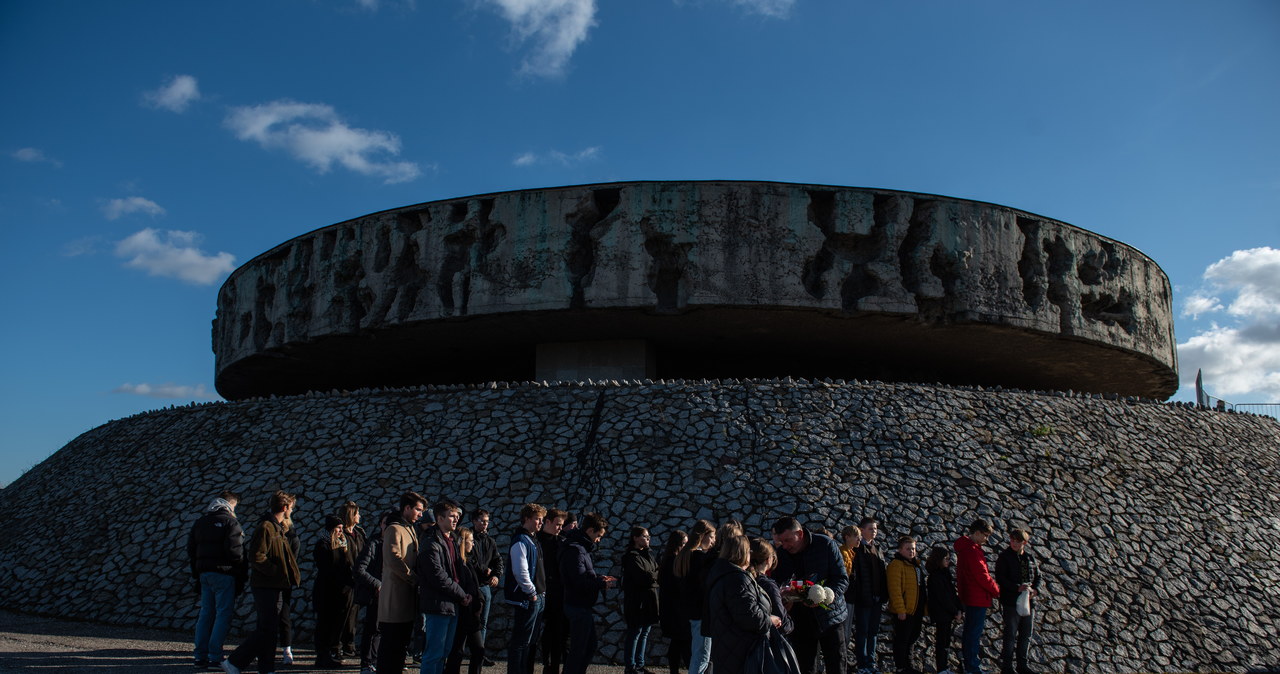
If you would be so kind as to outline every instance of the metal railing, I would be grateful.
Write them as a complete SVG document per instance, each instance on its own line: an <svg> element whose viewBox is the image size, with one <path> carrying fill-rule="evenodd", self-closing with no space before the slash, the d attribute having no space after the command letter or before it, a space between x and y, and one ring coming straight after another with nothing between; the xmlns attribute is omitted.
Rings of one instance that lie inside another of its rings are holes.
<svg viewBox="0 0 1280 674"><path fill-rule="evenodd" d="M1198 371L1196 381L1196 402L1200 407L1216 409L1220 411L1230 410L1272 416L1280 419L1280 403L1233 403L1209 394L1204 388L1201 373Z"/></svg>

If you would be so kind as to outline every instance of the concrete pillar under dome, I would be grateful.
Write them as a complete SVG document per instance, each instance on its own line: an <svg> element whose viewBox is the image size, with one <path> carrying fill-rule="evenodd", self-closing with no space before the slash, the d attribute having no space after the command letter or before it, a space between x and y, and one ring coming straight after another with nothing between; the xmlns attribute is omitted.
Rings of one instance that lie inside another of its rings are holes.
<svg viewBox="0 0 1280 674"><path fill-rule="evenodd" d="M599 341L561 342L538 344L536 350L536 379L549 381L560 380L575 380L644 379L653 378L655 370L652 346L645 340L601 340Z"/></svg>

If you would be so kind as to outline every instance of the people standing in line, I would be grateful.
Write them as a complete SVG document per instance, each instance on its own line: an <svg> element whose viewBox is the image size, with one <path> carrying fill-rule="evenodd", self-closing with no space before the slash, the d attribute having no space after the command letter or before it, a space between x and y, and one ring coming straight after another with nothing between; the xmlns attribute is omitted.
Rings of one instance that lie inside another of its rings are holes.
<svg viewBox="0 0 1280 674"><path fill-rule="evenodd" d="M339 516L342 521L345 535L348 543L347 549L350 560L350 566L354 568L356 560L364 546L367 536L364 528L360 526L361 514L358 506L354 501L348 500L341 508ZM357 629L358 606L353 601L347 608L347 612L342 623L340 637L341 647L340 654L345 657L353 657L357 654L355 640Z"/></svg>
<svg viewBox="0 0 1280 674"><path fill-rule="evenodd" d="M769 575L777 566L777 555L773 545L761 538L755 538L750 540L750 572L770 600L770 614L779 617L779 623L777 627L784 636L789 634L794 630L794 625L777 584Z"/></svg>
<svg viewBox="0 0 1280 674"><path fill-rule="evenodd" d="M847 525L841 529L840 536L841 543L839 547L846 571L850 579L850 593L839 599L845 601L848 614L846 622L846 632L850 637L850 646L856 650L857 644L857 632L855 623L856 607L852 600L852 592L856 581L853 563L856 549L860 540L861 533L857 526Z"/></svg>
<svg viewBox="0 0 1280 674"><path fill-rule="evenodd" d="M559 560L564 539L562 532L569 514L553 507L547 513L537 534L545 560L547 589L546 600L541 619L540 638L535 640L541 648L543 674L560 674L568 631L568 625L564 610L564 589L561 577ZM530 658L528 674L532 674L534 659Z"/></svg>
<svg viewBox="0 0 1280 674"><path fill-rule="evenodd" d="M704 584L706 571L709 567L709 551L716 543L716 529L708 520L698 520L690 530L688 543L676 558L674 568L675 574L681 581L685 611L689 619L690 631L690 649L689 674L704 674L710 662L711 637L704 635L702 628L703 613L706 594Z"/></svg>
<svg viewBox="0 0 1280 674"><path fill-rule="evenodd" d="M475 548L476 567L480 572L477 577L479 595L482 600L480 618L480 636L482 647L487 641L487 628L495 591L505 571L503 557L499 552L497 542L487 533L491 517L489 512L482 508L474 510L471 517ZM486 657L483 664L487 666L494 666L493 662Z"/></svg>
<svg viewBox="0 0 1280 674"><path fill-rule="evenodd" d="M424 630L424 646L419 674L442 674L456 637L460 610L470 606L474 597L463 589L460 583L462 561L459 553L456 529L462 517L461 505L451 499L445 497L433 506L434 524L428 528L420 540L419 553L415 565Z"/></svg>
<svg viewBox="0 0 1280 674"><path fill-rule="evenodd" d="M773 578L780 583L787 583L793 580L808 581L829 587L838 598L845 594L849 585L849 579L837 544L830 537L806 531L794 517L786 516L776 521L772 528L773 540L777 548L778 562ZM794 602L791 609L794 628L789 637L802 672L811 672L815 670L819 648L821 651L827 674L843 674L846 670L844 652L847 645L847 609L845 603L836 599L827 609L807 602Z"/></svg>
<svg viewBox="0 0 1280 674"><path fill-rule="evenodd" d="M894 559L889 562L886 571L889 613L894 617L893 649L896 669L899 674L920 674L920 670L913 666L911 651L920 635L923 619L927 612L927 588L924 570L917 555L916 541L908 535L898 538L898 544Z"/></svg>
<svg viewBox="0 0 1280 674"><path fill-rule="evenodd" d="M878 536L878 519L867 515L858 523L858 541L852 549L852 562L853 572L846 597L854 610L853 618L856 665L860 674L871 674L876 669L876 651L881 621L882 606L886 602L888 593L885 577L885 564L882 549L874 542Z"/></svg>
<svg viewBox="0 0 1280 674"><path fill-rule="evenodd" d="M952 674L950 667L950 651L954 630L954 621L961 608L957 595L954 577L951 569L950 550L944 547L933 547L926 561L927 579L927 598L929 615L935 628L935 673L940 674Z"/></svg>
<svg viewBox="0 0 1280 674"><path fill-rule="evenodd" d="M957 557L957 593L964 607L964 622L962 632L962 650L964 671L976 674L981 671L981 640L985 626L986 614L993 600L999 596L1000 591L990 572L982 547L988 540L993 530L990 524L980 518L969 525L968 534L957 539L954 544Z"/></svg>
<svg viewBox="0 0 1280 674"><path fill-rule="evenodd" d="M317 668L325 669L343 667L340 650L341 631L352 599L353 578L344 523L336 516L326 516L324 528L313 547L313 561L316 571L313 579L312 600L316 615L314 638Z"/></svg>
<svg viewBox="0 0 1280 674"><path fill-rule="evenodd" d="M599 542L607 532L608 522L597 513L589 513L583 516L580 528L573 530L566 536L560 555L560 575L564 590L564 610L568 623L570 640L568 653L565 659L564 674L586 674L587 668L596 652L597 639L594 610L600 591L617 586L617 579L613 576L597 574L594 567L593 555Z"/></svg>
<svg viewBox="0 0 1280 674"><path fill-rule="evenodd" d="M659 565L651 551L649 530L643 527L631 527L628 546L622 557L622 570L621 583L623 594L623 615L627 629L624 641L624 661L626 674L651 674L646 667L646 655L649 635L653 625L659 621Z"/></svg>
<svg viewBox="0 0 1280 674"><path fill-rule="evenodd" d="M536 534L542 527L547 511L540 505L532 503L524 505L520 513L520 525L514 530L509 551L509 560L503 585L505 603L512 607L511 634L508 643L507 674L528 674L531 667L530 649L539 628L540 618L546 602L546 564L542 549Z"/></svg>
<svg viewBox="0 0 1280 674"><path fill-rule="evenodd" d="M195 667L201 669L217 665L223 660L223 648L234 611L235 600L241 591L246 577L243 531L233 512L241 498L235 492L228 490L222 492L211 501L190 531L187 544L187 553L191 572L200 600L200 609L195 629L194 648Z"/></svg>
<svg viewBox="0 0 1280 674"><path fill-rule="evenodd" d="M294 588L290 587L282 592L279 617L279 635L277 640L282 652L280 663L285 666L293 666L295 659L292 649L293 639L293 629L292 616L294 612ZM301 539L295 526L290 512L282 523L285 533L287 545L291 550L295 559L301 559Z"/></svg>
<svg viewBox="0 0 1280 674"><path fill-rule="evenodd" d="M458 567L460 587L474 599L470 604L459 609L457 631L444 670L445 674L459 674L464 655L469 656L468 674L480 674L485 661L485 651L481 633L481 615L485 610L483 604L485 599L480 590L481 585L478 579L485 572L477 553L475 534L471 529L463 528L458 530L459 553L462 562Z"/></svg>
<svg viewBox="0 0 1280 674"><path fill-rule="evenodd" d="M667 659L669 674L679 674L680 668L688 666L690 642L689 622L681 593L680 581L674 571L676 557L689 540L688 534L681 530L674 530L668 537L659 561L659 604L660 624L664 635L668 640Z"/></svg>
<svg viewBox="0 0 1280 674"><path fill-rule="evenodd" d="M712 659L716 674L746 674L747 657L767 635L770 627L780 627L782 621L778 616L772 615L770 599L748 571L751 559L749 542L743 535L734 535L721 542L720 552L706 578L707 602L704 621L711 638ZM812 669L801 669L807 673Z"/></svg>
<svg viewBox="0 0 1280 674"><path fill-rule="evenodd" d="M365 607L359 647L361 674L375 674L381 639L378 623L378 604L381 586L382 562L382 535L391 520L395 515L395 511L389 511L380 518L378 526L366 541L357 558L353 568L353 575L355 579L355 588L353 600L356 605Z"/></svg>
<svg viewBox="0 0 1280 674"><path fill-rule="evenodd" d="M1030 550L1030 533L1024 529L1016 528L1010 532L1009 546L998 556L996 566L996 578L1000 591L1003 630L1001 664L1002 674L1030 674L1027 658L1033 623L1034 599L1038 592L1040 576L1036 558ZM1018 609L1019 594L1028 592L1028 615L1020 615ZM1016 670L1014 667L1016 653Z"/></svg>
<svg viewBox="0 0 1280 674"><path fill-rule="evenodd" d="M381 586L378 596L378 617L381 640L378 651L376 670L379 674L402 674L407 656L407 650L414 625L419 617L415 568L419 550L419 540L415 524L426 509L426 499L414 492L407 492L400 497L399 509L390 519L382 534L382 561Z"/></svg>
<svg viewBox="0 0 1280 674"><path fill-rule="evenodd" d="M274 672L276 644L283 591L299 584L300 575L296 559L286 540L283 522L292 513L296 500L294 496L284 491L276 491L268 501L269 512L262 518L251 540L248 553L250 571L249 584L253 593L257 619L255 629L245 641L220 664L227 674L238 674L256 659L259 674Z"/></svg>

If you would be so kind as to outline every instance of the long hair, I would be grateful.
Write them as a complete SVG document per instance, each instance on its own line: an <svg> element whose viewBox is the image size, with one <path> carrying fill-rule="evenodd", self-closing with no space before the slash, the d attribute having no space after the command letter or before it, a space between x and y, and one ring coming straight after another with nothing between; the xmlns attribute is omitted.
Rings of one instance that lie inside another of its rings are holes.
<svg viewBox="0 0 1280 674"><path fill-rule="evenodd" d="M360 511L358 505L353 501L348 501L341 507L339 517L347 531L352 531L357 524L356 519Z"/></svg>
<svg viewBox="0 0 1280 674"><path fill-rule="evenodd" d="M685 545L689 539L688 534L682 530L674 530L669 535L661 555L661 560L673 559Z"/></svg>
<svg viewBox="0 0 1280 674"><path fill-rule="evenodd" d="M714 524L706 520L698 520L692 528L689 534L689 538L684 547L677 556L673 569L676 576L683 578L688 574L691 556L695 550L703 550L715 532Z"/></svg>
<svg viewBox="0 0 1280 674"><path fill-rule="evenodd" d="M946 547L936 546L931 549L925 563L926 569L931 572L938 571L942 569L945 561L948 559L950 552Z"/></svg>
<svg viewBox="0 0 1280 674"><path fill-rule="evenodd" d="M466 551L466 541L470 540L474 540L474 535L471 529L467 528L460 528L457 530L458 536L458 543L457 548L460 559L465 563L467 562L468 553Z"/></svg>
<svg viewBox="0 0 1280 674"><path fill-rule="evenodd" d="M775 566L777 557L776 552L771 544L760 538L754 538L750 540L750 562L752 570L758 575L765 575Z"/></svg>

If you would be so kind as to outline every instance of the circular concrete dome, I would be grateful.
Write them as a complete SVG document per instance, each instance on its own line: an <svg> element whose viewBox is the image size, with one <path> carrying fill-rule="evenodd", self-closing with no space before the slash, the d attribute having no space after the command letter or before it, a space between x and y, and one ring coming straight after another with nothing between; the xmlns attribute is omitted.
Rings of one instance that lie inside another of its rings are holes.
<svg viewBox="0 0 1280 674"><path fill-rule="evenodd" d="M319 390L528 379L822 377L938 382L1101 392L1164 398L1177 390L1170 285L1155 262L1127 245L1070 225L1000 205L878 189L741 181L615 183L505 192L433 202L376 213L323 228L290 240L239 267L221 288L213 331L218 391L228 399Z"/></svg>

